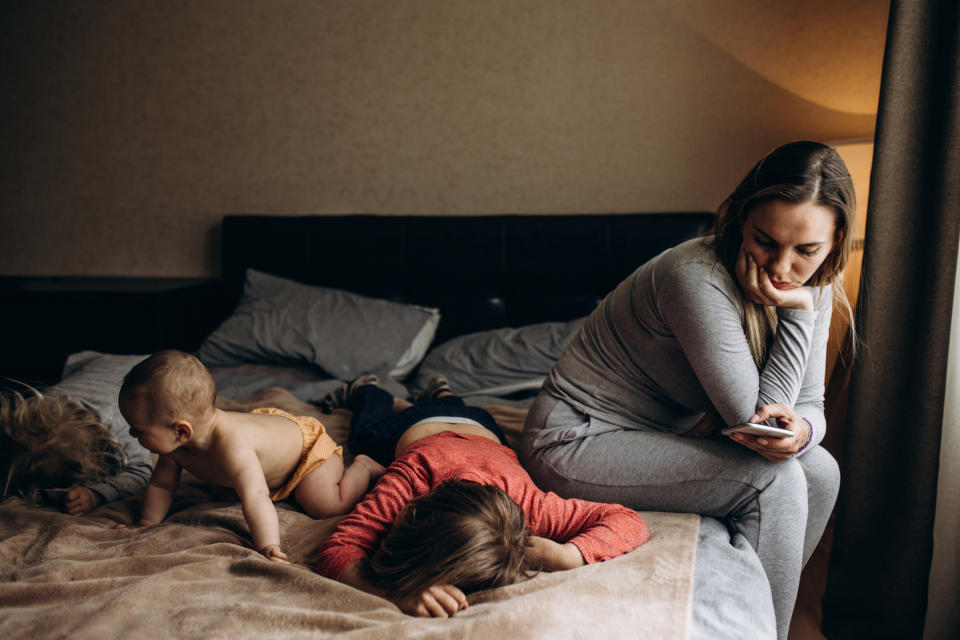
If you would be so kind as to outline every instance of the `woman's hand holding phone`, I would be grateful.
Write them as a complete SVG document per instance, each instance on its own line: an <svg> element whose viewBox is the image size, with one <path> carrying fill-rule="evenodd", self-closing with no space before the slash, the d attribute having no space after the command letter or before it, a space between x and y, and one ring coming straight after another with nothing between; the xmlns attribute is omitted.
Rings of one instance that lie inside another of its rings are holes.
<svg viewBox="0 0 960 640"><path fill-rule="evenodd" d="M810 435L809 426L798 413L788 406L782 403L777 403L762 406L748 422L761 424L774 417L780 427L790 432L791 436L775 438L767 435L751 435L742 431L731 431L729 435L734 441L754 451L772 462L780 462L791 459L808 440Z"/></svg>
<svg viewBox="0 0 960 640"><path fill-rule="evenodd" d="M735 426L725 428L721 430L721 434L726 435L730 435L733 433L744 433L757 436L771 437L777 439L789 437L793 437L793 432L786 429L750 422L746 422Z"/></svg>

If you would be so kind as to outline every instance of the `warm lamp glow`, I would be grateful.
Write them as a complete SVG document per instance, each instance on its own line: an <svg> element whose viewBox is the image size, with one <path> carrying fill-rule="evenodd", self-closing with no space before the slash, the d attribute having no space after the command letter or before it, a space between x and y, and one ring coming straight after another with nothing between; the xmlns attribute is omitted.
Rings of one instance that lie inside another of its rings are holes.
<svg viewBox="0 0 960 640"><path fill-rule="evenodd" d="M829 143L838 153L844 161L851 175L856 193L857 204L856 223L853 237L860 242L864 239L865 224L873 153L873 141L869 139L860 140L846 140Z"/></svg>
<svg viewBox="0 0 960 640"><path fill-rule="evenodd" d="M864 245L865 225L873 151L873 140L866 139L837 141L829 143L843 159L851 175L855 190L857 203L856 222L853 234L854 242L843 275L843 287L850 305L855 308L858 298ZM828 418L842 421L845 410L846 385L849 379L849 356L852 338L845 316L840 313L833 313L827 353L826 385L833 385L842 391L832 388L828 394ZM841 352L845 354L843 358L838 357ZM836 402L841 402L841 406L837 407Z"/></svg>

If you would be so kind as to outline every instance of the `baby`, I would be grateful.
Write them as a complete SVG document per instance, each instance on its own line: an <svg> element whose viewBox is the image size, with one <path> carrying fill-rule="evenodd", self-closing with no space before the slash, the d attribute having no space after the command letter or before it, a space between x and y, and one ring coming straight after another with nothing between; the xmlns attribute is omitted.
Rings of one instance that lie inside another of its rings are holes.
<svg viewBox="0 0 960 640"><path fill-rule="evenodd" d="M160 455L145 492L139 527L161 522L168 512L183 467L205 482L234 489L239 497L256 548L272 561L287 562L280 547L278 516L272 503L293 494L296 501L312 517L319 518L348 513L366 492L372 480L384 474L384 467L365 455L357 456L353 464L345 469L341 448L327 435L322 424L313 417L295 417L278 409L258 409L248 413L225 411L215 408L216 386L210 373L196 357L180 351L165 349L134 366L124 379L119 396L119 408L131 427L130 432L146 449Z"/></svg>

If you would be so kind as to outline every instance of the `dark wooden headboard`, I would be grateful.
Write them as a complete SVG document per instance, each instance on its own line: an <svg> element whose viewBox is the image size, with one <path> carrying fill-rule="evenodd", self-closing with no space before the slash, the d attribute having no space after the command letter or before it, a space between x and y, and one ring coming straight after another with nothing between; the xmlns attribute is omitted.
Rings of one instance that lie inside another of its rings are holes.
<svg viewBox="0 0 960 640"><path fill-rule="evenodd" d="M670 246L708 230L715 216L711 213L640 214L432 216L382 216L374 215L296 216L230 215L222 220L222 274L228 295L234 302L242 288L244 272L249 267L309 284L348 290L365 295L440 308L442 316L437 341L469 332L553 320L567 320L589 314L603 297L639 265Z"/></svg>

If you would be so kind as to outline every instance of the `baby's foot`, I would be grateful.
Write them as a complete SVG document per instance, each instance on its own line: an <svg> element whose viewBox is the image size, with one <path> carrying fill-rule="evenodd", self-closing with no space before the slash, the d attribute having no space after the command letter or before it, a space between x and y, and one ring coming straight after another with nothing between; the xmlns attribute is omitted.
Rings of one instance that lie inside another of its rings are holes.
<svg viewBox="0 0 960 640"><path fill-rule="evenodd" d="M358 464L367 469L371 476L371 483L383 475L387 469L385 467L370 457L364 454L358 454L354 460L354 464Z"/></svg>

